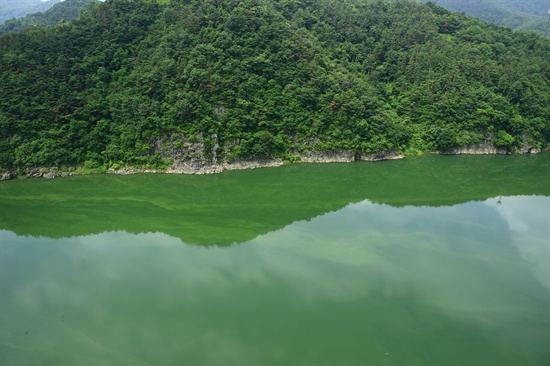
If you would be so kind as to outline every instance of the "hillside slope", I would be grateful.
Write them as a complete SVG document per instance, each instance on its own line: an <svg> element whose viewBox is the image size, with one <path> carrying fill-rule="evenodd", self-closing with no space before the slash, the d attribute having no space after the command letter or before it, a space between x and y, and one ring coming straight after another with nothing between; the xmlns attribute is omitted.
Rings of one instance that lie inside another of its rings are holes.
<svg viewBox="0 0 550 366"><path fill-rule="evenodd" d="M531 33L514 32L428 4L404 1L393 2L352 0L199 0L174 0L165 4L141 0L112 0L91 5L76 21L44 29L32 29L0 36L0 167L10 170L44 166L81 166L104 169L129 164L160 168L178 162L202 159L215 163L253 157L276 157L293 161L311 151L350 151L357 156L384 151L414 154L474 144L492 144L513 152L527 143L536 148L546 147L550 139L550 40Z"/></svg>

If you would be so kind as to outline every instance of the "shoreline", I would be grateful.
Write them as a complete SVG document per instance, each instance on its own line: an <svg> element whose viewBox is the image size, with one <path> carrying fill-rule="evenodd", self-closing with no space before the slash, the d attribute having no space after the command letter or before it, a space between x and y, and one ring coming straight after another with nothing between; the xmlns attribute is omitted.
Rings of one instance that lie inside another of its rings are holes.
<svg viewBox="0 0 550 366"><path fill-rule="evenodd" d="M202 174L218 174L225 171L238 170L248 170L282 166L287 164L306 163L349 163L357 161L365 161L374 162L388 160L396 160L415 155L404 155L396 151L391 151L363 154L358 154L352 150L336 150L332 151L310 151L297 155L296 162L286 162L280 158L260 158L240 159L220 162L203 159L173 159L172 166L166 169L154 169L126 166L116 169L110 168L106 170L96 169L86 169L79 167L64 169L57 167L36 167L26 169L22 176L15 171L11 171L0 174L0 181L17 179L34 178L52 179L60 177L84 175L105 174L122 175L145 174L179 174L183 175ZM532 148L519 150L511 153L504 148L484 144L478 145L457 147L448 151L437 151L420 155L434 154L439 155L496 155L519 154L539 154L541 150Z"/></svg>

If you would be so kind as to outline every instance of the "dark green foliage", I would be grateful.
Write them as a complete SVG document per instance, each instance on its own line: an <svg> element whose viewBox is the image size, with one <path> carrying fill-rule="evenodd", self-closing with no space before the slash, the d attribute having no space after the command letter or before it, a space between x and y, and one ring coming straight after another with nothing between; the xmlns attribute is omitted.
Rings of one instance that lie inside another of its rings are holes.
<svg viewBox="0 0 550 366"><path fill-rule="evenodd" d="M550 142L550 41L530 32L514 32L429 4L400 1L393 2L352 0L173 0L169 2L138 0L114 0L90 5L77 20L47 28L33 28L0 36L0 166L7 169L59 165L85 165L92 168L126 164L158 166L164 165L158 142L179 138L173 145L182 147L181 139L203 143L206 157L224 159L269 156L287 157L308 149L330 150L347 149L365 153L392 150L416 153L490 141L514 151L525 139L539 149Z"/></svg>

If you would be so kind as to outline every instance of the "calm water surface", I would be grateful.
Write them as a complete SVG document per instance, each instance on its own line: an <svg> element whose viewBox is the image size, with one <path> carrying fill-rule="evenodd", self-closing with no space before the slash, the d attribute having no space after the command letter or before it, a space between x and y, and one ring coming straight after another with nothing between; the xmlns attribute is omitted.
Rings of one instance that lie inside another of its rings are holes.
<svg viewBox="0 0 550 366"><path fill-rule="evenodd" d="M548 155L532 157L429 157L377 164L303 165L200 177L188 176L77 177L52 181L30 180L1 183L0 365L513 365L546 365L550 363L550 196Z"/></svg>

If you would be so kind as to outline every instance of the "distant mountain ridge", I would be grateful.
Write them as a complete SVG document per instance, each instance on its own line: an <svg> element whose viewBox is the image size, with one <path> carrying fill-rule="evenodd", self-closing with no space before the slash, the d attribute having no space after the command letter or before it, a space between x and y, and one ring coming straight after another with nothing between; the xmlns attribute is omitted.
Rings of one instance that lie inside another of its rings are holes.
<svg viewBox="0 0 550 366"><path fill-rule="evenodd" d="M47 1L55 4L45 11L29 14L21 18L15 19L7 19L0 27L0 35L11 32L16 31L36 25L41 26L51 26L63 21L69 21L77 18L80 14L81 9L97 0L65 0L61 2L54 0Z"/></svg>
<svg viewBox="0 0 550 366"><path fill-rule="evenodd" d="M62 0L50 0L45 2L40 0L0 0L0 25L4 22L9 19L15 18L19 18L23 17L28 14L34 13L41 12L45 11L61 1Z"/></svg>
<svg viewBox="0 0 550 366"><path fill-rule="evenodd" d="M521 12L534 15L539 16L545 17L550 9L550 0L492 0L511 9Z"/></svg>
<svg viewBox="0 0 550 366"><path fill-rule="evenodd" d="M508 26L515 30L532 30L542 35L546 35L548 19L548 11L550 8L550 1L546 0L525 0L521 1L513 0L431 0L433 2L452 11L458 11L501 26ZM426 2L430 0L421 0L419 1Z"/></svg>

